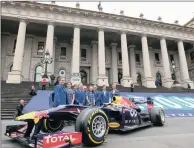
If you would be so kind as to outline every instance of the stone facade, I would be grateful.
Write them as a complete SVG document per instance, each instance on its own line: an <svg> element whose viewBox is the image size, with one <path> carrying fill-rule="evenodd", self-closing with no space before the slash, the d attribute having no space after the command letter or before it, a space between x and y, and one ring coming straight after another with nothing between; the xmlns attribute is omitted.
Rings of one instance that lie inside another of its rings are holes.
<svg viewBox="0 0 194 148"><path fill-rule="evenodd" d="M131 83L139 85L143 85L147 87L154 88L156 79L160 81L163 86L170 88L173 82L171 75L171 61L175 61L177 68L177 79L185 88L189 83L193 89L194 73L194 29L189 27L185 27L178 25L142 19L133 18L121 15L107 14L107 13L83 10L78 8L70 8L53 5L28 2L1 2L2 6L2 11L1 15L3 24L2 31L2 42L1 73L2 79L7 81L7 83L19 83L22 81L39 81L40 75L44 70L44 65L40 62L46 48L53 58L53 62L48 67L49 74L60 75L65 77L66 81L70 81L73 73L80 73L83 83L103 85L108 85L113 82L120 83L125 87L129 87Z"/></svg>

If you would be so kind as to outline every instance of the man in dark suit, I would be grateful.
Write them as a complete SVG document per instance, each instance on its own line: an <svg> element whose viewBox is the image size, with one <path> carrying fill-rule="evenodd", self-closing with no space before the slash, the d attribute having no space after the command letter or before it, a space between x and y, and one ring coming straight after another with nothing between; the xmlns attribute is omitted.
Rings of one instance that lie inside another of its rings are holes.
<svg viewBox="0 0 194 148"><path fill-rule="evenodd" d="M103 104L106 103L110 103L109 100L109 96L110 96L108 91L106 89L106 85L103 85L103 89L102 87L103 91L102 89L100 96Z"/></svg>
<svg viewBox="0 0 194 148"><path fill-rule="evenodd" d="M120 96L120 91L116 89L116 83L113 83L112 86L112 92L111 90L110 95L111 100L112 102L112 98L115 96Z"/></svg>
<svg viewBox="0 0 194 148"><path fill-rule="evenodd" d="M19 116L23 115L24 101L25 100L20 100L20 104L18 105L17 106L16 111L14 117L15 118Z"/></svg>

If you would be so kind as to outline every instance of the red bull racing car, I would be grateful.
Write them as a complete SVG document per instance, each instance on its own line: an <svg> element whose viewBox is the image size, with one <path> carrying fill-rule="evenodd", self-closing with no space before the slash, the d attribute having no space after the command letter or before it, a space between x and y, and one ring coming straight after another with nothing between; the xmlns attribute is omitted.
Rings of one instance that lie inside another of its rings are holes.
<svg viewBox="0 0 194 148"><path fill-rule="evenodd" d="M36 148L67 148L83 144L89 146L94 146L99 145L103 143L107 137L109 131L112 130L127 131L143 127L154 125L159 126L163 126L165 122L165 116L164 111L160 108L155 108L153 102L150 98L137 98L129 99L119 96L115 96L112 103L105 104L101 107L91 107L75 105L64 105L49 109L48 110L31 112L15 118L19 121L24 121L28 123L28 124L7 126L6 129L5 135L9 137L13 138L26 143L28 146ZM67 132L63 131L65 125L64 124L65 121L75 121L75 132ZM29 124L34 124L35 128L30 138L24 138L24 134L29 127ZM148 108L146 112L142 112L138 105L136 105L140 103L146 103Z"/></svg>

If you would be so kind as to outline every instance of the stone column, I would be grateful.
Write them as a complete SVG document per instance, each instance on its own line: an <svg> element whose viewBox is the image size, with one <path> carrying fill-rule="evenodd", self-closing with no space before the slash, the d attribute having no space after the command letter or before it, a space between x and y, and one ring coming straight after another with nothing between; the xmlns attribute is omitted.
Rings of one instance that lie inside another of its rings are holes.
<svg viewBox="0 0 194 148"><path fill-rule="evenodd" d="M46 44L45 53L47 50L52 58L53 58L54 54L54 48L53 50L54 42L54 22L51 22L51 20L48 24L47 31ZM52 75L53 73L54 75L54 61L55 63L54 59L53 61L50 65L49 63L47 68L48 76Z"/></svg>
<svg viewBox="0 0 194 148"><path fill-rule="evenodd" d="M91 82L92 84L96 84L97 83L98 71L98 56L97 58L98 52L98 42L96 41L92 41L91 46L92 44L92 60L91 75Z"/></svg>
<svg viewBox="0 0 194 148"><path fill-rule="evenodd" d="M128 50L127 45L127 38L126 33L125 31L121 31L121 46L122 60L122 64L123 78L121 80L121 84L125 87L130 87L130 86L132 82L132 78L130 78L130 75L129 62Z"/></svg>
<svg viewBox="0 0 194 148"><path fill-rule="evenodd" d="M169 88L171 88L174 81L171 79L171 75L170 66L168 53L167 49L166 42L165 38L162 37L160 40L161 51L163 64L164 73L163 86Z"/></svg>
<svg viewBox="0 0 194 148"><path fill-rule="evenodd" d="M194 82L190 80L188 71L188 67L185 53L185 52L183 43L180 39L177 44L178 44L179 62L180 60L180 69L182 76L182 82L181 82L185 88L187 88L187 84L191 84L190 85L192 89L194 88L193 83Z"/></svg>
<svg viewBox="0 0 194 148"><path fill-rule="evenodd" d="M104 32L103 28L99 28L98 33L98 68L99 66L98 73L98 78L97 82L98 86L102 86L104 85L108 86L109 85L108 83L108 79L106 75L105 62L105 43L104 36Z"/></svg>
<svg viewBox="0 0 194 148"><path fill-rule="evenodd" d="M23 59L24 51L25 39L26 33L26 29L27 23L25 19L21 19L19 25L18 33L17 38L15 53L13 61L13 66L12 71L8 73L8 78L6 82L7 83L21 83L23 77L22 74Z"/></svg>
<svg viewBox="0 0 194 148"><path fill-rule="evenodd" d="M117 47L117 43L111 43L111 45L110 45L112 49L112 82L114 83L118 83L118 58L117 54L118 56Z"/></svg>
<svg viewBox="0 0 194 148"><path fill-rule="evenodd" d="M72 56L72 69L71 73L72 71L71 81L73 81L72 83L74 84L72 85L81 83L80 72L80 26L79 24L75 24L74 27L73 43Z"/></svg>
<svg viewBox="0 0 194 148"><path fill-rule="evenodd" d="M144 78L142 82L143 84L143 86L150 88L156 88L154 79L152 78L150 60L148 48L147 38L146 35L142 35L141 39L142 45L143 60L144 72Z"/></svg>
<svg viewBox="0 0 194 148"><path fill-rule="evenodd" d="M135 50L135 45L130 45L129 47L130 61L131 75L132 79L134 84L137 84L137 80L136 65L135 55L134 48Z"/></svg>

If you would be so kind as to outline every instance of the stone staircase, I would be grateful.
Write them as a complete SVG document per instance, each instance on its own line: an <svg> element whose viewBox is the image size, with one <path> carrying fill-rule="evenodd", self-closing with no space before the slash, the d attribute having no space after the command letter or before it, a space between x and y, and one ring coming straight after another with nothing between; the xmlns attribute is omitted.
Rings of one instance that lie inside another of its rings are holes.
<svg viewBox="0 0 194 148"><path fill-rule="evenodd" d="M34 83L30 82L23 82L20 84L8 84L4 81L1 81L1 119L4 120L13 119L13 116L17 106L18 105L20 100L23 99L25 102L26 105L31 98L31 96L29 94L31 86Z"/></svg>

